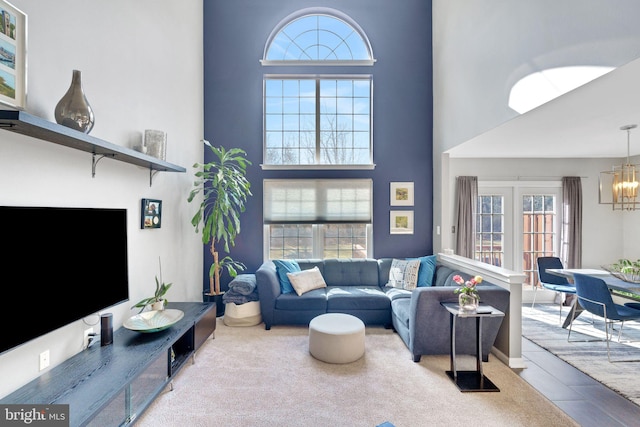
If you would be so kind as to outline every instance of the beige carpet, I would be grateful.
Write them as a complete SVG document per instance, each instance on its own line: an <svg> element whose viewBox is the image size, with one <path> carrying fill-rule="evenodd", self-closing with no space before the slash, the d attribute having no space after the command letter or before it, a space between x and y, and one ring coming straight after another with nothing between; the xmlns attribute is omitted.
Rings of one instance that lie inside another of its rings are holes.
<svg viewBox="0 0 640 427"><path fill-rule="evenodd" d="M484 364L485 374L500 388L501 392L461 393L444 372L450 368L448 356L423 356L421 363L414 363L407 348L394 332L380 327L366 327L366 354L361 360L345 365L332 365L314 359L308 352L308 328L276 326L267 332L262 325L247 327L227 327L219 317L214 340L209 339L196 354L194 364L188 363L175 377L173 391L165 390L135 424L142 427L172 426L191 427L197 426L252 427L271 426L374 427L387 421L397 427L446 426L569 426L577 424L493 356ZM474 359L466 356L461 362L460 370L475 368Z"/></svg>

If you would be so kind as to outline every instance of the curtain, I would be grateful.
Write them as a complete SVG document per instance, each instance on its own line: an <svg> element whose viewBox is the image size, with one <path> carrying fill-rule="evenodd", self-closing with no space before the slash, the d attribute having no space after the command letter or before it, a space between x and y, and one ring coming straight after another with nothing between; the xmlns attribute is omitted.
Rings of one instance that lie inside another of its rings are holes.
<svg viewBox="0 0 640 427"><path fill-rule="evenodd" d="M457 219L456 254L472 259L474 257L475 237L475 214L477 202L478 190L477 177L473 176L461 176L456 178L457 194Z"/></svg>
<svg viewBox="0 0 640 427"><path fill-rule="evenodd" d="M566 268L582 268L582 189L580 177L562 177L563 204L563 226L561 232L561 258Z"/></svg>

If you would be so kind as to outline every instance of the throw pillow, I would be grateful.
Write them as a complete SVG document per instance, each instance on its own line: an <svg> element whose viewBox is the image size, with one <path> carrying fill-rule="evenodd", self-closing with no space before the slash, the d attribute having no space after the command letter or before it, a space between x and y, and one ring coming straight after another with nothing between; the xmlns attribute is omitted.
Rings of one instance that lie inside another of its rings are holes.
<svg viewBox="0 0 640 427"><path fill-rule="evenodd" d="M436 255L432 255L416 258L408 258L408 260L416 260L416 259L420 261L420 265L417 283L417 287L429 287L433 285L433 279L435 274L436 266Z"/></svg>
<svg viewBox="0 0 640 427"><path fill-rule="evenodd" d="M413 290L417 286L418 274L420 266L420 260L405 260L393 259L389 274L389 279L387 286L405 289L406 290Z"/></svg>
<svg viewBox="0 0 640 427"><path fill-rule="evenodd" d="M292 285L286 273L298 272L302 271L297 261L293 260L273 260L276 267L277 274L279 279L281 291L283 293L290 293L294 292Z"/></svg>
<svg viewBox="0 0 640 427"><path fill-rule="evenodd" d="M296 293L300 296L305 293L314 289L325 288L327 285L318 267L316 266L311 269L293 273L286 273Z"/></svg>

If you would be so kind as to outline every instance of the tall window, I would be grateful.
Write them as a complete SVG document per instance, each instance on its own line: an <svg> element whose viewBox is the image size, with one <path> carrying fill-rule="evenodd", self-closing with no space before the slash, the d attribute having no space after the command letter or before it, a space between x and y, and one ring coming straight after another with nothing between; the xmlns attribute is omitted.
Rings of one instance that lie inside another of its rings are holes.
<svg viewBox="0 0 640 427"><path fill-rule="evenodd" d="M557 249L558 246L556 197L554 195L532 194L526 194L522 196L523 228L523 271L528 277L527 282L532 285L537 286L538 280L536 259L539 257L544 256L558 256Z"/></svg>
<svg viewBox="0 0 640 427"><path fill-rule="evenodd" d="M370 44L363 30L349 17L336 9L314 7L298 11L286 17L274 29L267 40L261 63L270 70L263 77L263 169L341 169L373 169L372 106L373 81L370 72L354 72L355 67L371 67L375 62ZM368 179L270 179L264 181L264 258L360 258L373 256L372 239L372 181Z"/></svg>
<svg viewBox="0 0 640 427"><path fill-rule="evenodd" d="M483 195L478 197L478 202L476 218L476 236L475 259L479 261L491 264L497 266L503 266L504 250L504 198L500 195Z"/></svg>
<svg viewBox="0 0 640 427"><path fill-rule="evenodd" d="M312 8L294 13L281 22L269 36L261 63L279 72L284 67L296 66L296 74L280 73L265 74L263 91L264 113L264 167L339 167L373 167L372 140L372 77L368 74L355 74L351 71L353 66L371 66L374 62L371 47L364 33L352 19L336 10L324 8ZM342 67L343 72L332 74L319 73L318 66Z"/></svg>

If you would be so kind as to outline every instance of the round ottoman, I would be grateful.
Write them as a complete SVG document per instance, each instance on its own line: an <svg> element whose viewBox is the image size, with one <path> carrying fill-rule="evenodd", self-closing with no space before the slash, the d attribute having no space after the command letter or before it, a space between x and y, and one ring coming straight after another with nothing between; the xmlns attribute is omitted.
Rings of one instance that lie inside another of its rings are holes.
<svg viewBox="0 0 640 427"><path fill-rule="evenodd" d="M337 313L326 313L312 319L309 324L309 351L312 356L317 359L328 363L341 364L353 362L359 359L364 355L365 349L365 324L358 318L349 314Z"/></svg>

